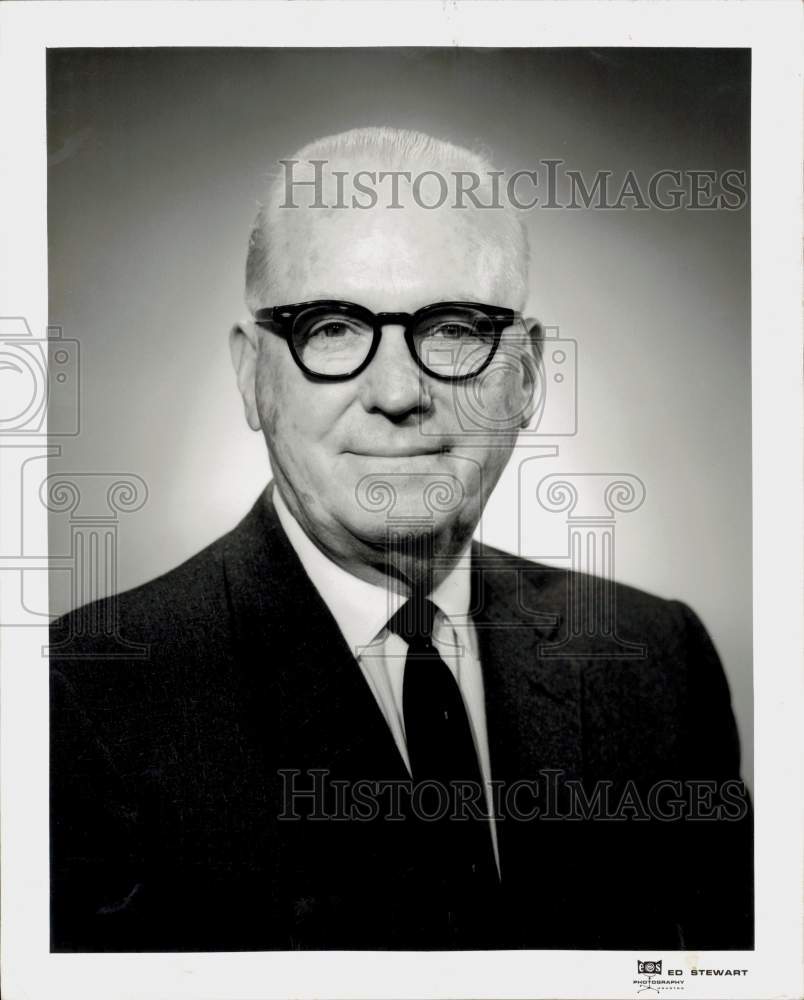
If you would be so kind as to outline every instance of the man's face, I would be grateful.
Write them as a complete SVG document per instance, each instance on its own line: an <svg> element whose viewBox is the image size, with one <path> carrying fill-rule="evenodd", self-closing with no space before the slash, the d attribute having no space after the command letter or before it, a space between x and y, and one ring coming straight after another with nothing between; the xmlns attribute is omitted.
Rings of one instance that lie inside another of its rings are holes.
<svg viewBox="0 0 804 1000"><path fill-rule="evenodd" d="M265 435L276 479L291 510L324 549L345 557L370 548L382 549L389 525L414 521L451 549L470 538L488 497L510 455L532 394L532 368L523 357L522 326L506 329L492 364L478 378L457 384L436 379L422 371L411 356L400 326L384 327L376 355L364 372L345 382L320 382L307 377L293 360L285 339L254 325L242 349L252 353L253 373L239 380L252 426L258 421ZM473 301L519 309L521 305L476 251L479 221L464 220L456 211L429 212L409 207L402 210L307 212L298 220L289 220L285 248L288 264L278 278L275 300L265 305L283 305L319 299L338 299L358 303L375 312L410 312L440 301Z"/></svg>

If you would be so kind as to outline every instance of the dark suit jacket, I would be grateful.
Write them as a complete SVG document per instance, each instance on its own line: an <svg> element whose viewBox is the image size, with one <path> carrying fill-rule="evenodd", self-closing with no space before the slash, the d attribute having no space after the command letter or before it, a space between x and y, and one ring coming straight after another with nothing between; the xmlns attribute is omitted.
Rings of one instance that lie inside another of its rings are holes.
<svg viewBox="0 0 804 1000"><path fill-rule="evenodd" d="M324 773L327 782L402 782L408 777L390 732L351 652L283 533L267 492L234 530L170 573L109 601L85 607L55 622L51 639L51 828L52 948L56 951L501 948L737 949L753 946L751 813L745 799L721 783L738 778L738 744L725 677L707 634L690 609L620 585L615 588L618 646L603 634L569 642L568 603L587 579L476 545L472 611L480 641L492 775L509 799L497 823L503 881L474 936L447 938L417 872L416 842L404 818L332 819L331 783L319 796L289 800L288 790L305 791ZM705 819L674 819L668 802L696 797ZM91 626L111 615L118 625L111 635ZM627 642L644 645L644 656L632 656Z"/></svg>

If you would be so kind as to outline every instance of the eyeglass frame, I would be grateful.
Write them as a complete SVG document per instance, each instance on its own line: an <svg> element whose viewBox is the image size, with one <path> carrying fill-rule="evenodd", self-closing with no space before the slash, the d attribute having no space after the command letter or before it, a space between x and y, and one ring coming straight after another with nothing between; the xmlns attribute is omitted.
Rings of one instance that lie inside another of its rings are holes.
<svg viewBox="0 0 804 1000"><path fill-rule="evenodd" d="M284 338L296 365L311 379L329 382L347 381L358 376L369 366L378 349L383 327L391 325L400 325L404 327L405 340L411 356L419 368L430 377L444 382L462 382L477 377L489 366L498 349L503 330L521 318L521 314L513 309L474 302L458 301L437 302L423 307L413 312L374 312L359 304L343 300L320 299L285 305L261 308L253 312L254 323ZM432 310L457 307L472 309L482 313L493 322L494 341L488 356L479 368L468 374L452 376L440 374L427 367L417 354L413 341L413 332L418 322ZM332 308L336 311L347 312L365 320L372 330L373 340L366 357L357 367L348 373L334 375L314 372L305 366L296 350L292 335L295 323L301 312L312 307Z"/></svg>

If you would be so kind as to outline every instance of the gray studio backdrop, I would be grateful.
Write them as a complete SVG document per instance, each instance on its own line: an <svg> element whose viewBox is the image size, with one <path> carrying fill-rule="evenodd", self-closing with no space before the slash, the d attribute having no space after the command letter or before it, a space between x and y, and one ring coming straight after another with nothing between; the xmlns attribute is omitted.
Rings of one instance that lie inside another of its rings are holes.
<svg viewBox="0 0 804 1000"><path fill-rule="evenodd" d="M228 355L227 330L243 312L242 295L246 241L266 172L313 137L372 123L414 128L488 152L502 170L532 170L552 158L592 179L597 171L611 171L616 187L629 169L644 186L658 170L747 170L750 60L745 52L722 50L119 50L50 50L48 64L48 214L50 323L80 347L80 434L57 436L71 419L68 401L52 405L49 425L61 452L50 460L50 475L90 473L79 480L102 510L108 475L140 477L148 499L115 509L116 563L99 575L99 590L129 588L169 569L236 524L270 476L264 445L245 425ZM577 434L540 440L560 446L558 456L546 457L526 445L515 456L490 503L480 530L484 541L531 557L567 565L567 512L545 510L537 498L538 483L549 474L603 473L637 476L646 490L641 507L616 516L616 578L691 605L708 626L728 673L743 743L745 776L752 777L752 580L749 208L734 211L638 209L535 209L527 213L533 247L530 308L577 353ZM52 574L51 611L61 612L79 599L66 558ZM69 556L76 511L51 515L50 556Z"/></svg>

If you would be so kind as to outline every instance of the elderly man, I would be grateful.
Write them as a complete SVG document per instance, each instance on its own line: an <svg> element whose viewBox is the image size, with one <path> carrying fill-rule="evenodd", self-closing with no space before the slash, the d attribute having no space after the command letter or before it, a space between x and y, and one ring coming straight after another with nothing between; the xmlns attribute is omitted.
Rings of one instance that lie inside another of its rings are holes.
<svg viewBox="0 0 804 1000"><path fill-rule="evenodd" d="M646 648L643 658L617 658L591 628L586 655L554 655L566 621L590 610L574 603L575 577L471 542L484 507L534 409L540 352L523 316L527 288L527 247L516 212L482 208L496 174L480 156L420 134L389 129L362 129L318 141L284 162L252 231L247 266L248 318L231 331L232 356L248 424L265 435L274 480L236 529L166 576L116 598L116 620L131 656L88 627L96 609L79 609L55 623L52 644L52 945L55 950L171 950L549 948L735 948L752 946L750 809L740 784L737 738L723 671L701 623L687 607L619 586L615 592L619 635ZM468 393L484 421L469 434L460 416ZM391 180L390 197L365 197L368 181ZM461 204L442 197L444 177L456 178Z"/></svg>

